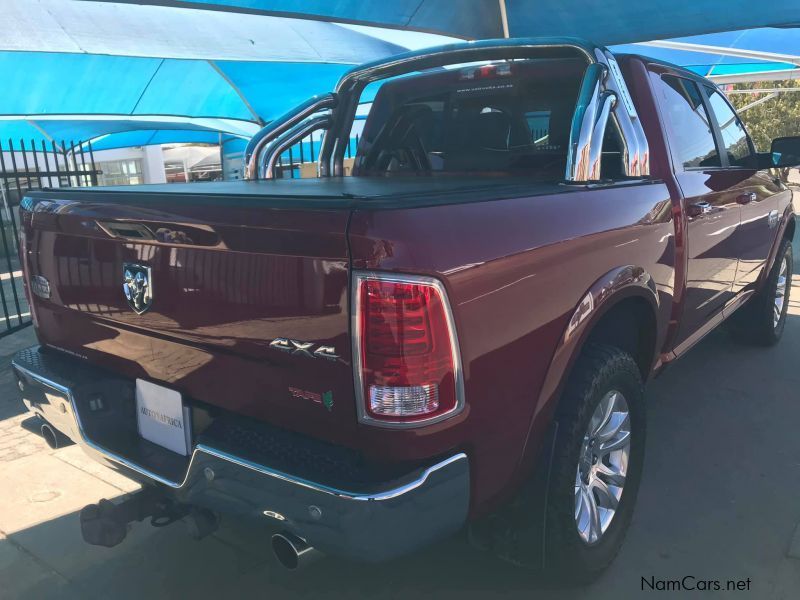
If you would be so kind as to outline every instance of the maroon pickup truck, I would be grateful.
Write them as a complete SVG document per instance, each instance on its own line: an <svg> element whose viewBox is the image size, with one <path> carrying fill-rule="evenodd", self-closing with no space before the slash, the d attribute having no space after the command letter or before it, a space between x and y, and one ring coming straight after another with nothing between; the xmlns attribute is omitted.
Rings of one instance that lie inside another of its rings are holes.
<svg viewBox="0 0 800 600"><path fill-rule="evenodd" d="M575 580L590 580L613 560L631 519L645 457L645 382L726 319L734 336L761 344L777 343L784 328L792 274L793 207L778 168L800 164L800 138L775 139L770 153L758 153L735 111L712 83L681 68L567 38L458 43L355 68L328 95L314 98L266 127L250 141L245 158L247 181L30 192L21 206L21 251L28 296L40 345L18 353L12 362L26 406L43 420L43 434L53 446L72 439L100 461L144 483L143 491L123 501L91 504L81 512L82 535L91 543L110 546L123 540L127 523L149 517L159 526L181 518L199 537L213 530L221 514L235 513L277 526L273 547L282 563L294 568L317 552L373 562L396 557L470 526L471 539L510 560ZM311 132L324 131L314 178L282 179L281 158ZM346 157L357 134L355 157Z"/></svg>

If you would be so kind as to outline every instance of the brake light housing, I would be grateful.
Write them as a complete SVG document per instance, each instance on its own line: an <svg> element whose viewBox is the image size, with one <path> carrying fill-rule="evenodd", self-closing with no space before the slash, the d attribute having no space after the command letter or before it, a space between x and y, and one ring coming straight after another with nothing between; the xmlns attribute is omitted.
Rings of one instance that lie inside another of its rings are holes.
<svg viewBox="0 0 800 600"><path fill-rule="evenodd" d="M370 272L354 272L353 279L352 323L354 368L357 408L360 423L393 428L406 428L432 424L454 416L464 409L464 385L460 353L453 316L444 286L438 279L423 276Z"/></svg>

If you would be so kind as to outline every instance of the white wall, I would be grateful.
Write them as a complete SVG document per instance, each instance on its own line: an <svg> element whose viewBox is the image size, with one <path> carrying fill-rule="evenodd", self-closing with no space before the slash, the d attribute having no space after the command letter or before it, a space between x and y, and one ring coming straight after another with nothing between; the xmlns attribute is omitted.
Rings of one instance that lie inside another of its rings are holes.
<svg viewBox="0 0 800 600"><path fill-rule="evenodd" d="M143 146L143 166L145 183L166 183L166 175L164 167L164 157L162 147L159 145Z"/></svg>
<svg viewBox="0 0 800 600"><path fill-rule="evenodd" d="M166 178L164 167L164 161L163 152L161 146L156 145L154 146L132 147L98 151L94 151L94 156L95 162L100 162L126 160L141 160L144 179L144 183L166 183Z"/></svg>

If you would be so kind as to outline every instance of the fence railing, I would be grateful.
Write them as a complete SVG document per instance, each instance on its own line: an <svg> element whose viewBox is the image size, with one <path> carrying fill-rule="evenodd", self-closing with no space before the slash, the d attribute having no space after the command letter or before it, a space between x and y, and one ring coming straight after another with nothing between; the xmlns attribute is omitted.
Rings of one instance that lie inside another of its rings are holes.
<svg viewBox="0 0 800 600"><path fill-rule="evenodd" d="M313 133L288 149L279 156L275 171L276 178L291 178L312 177L317 175L303 169L303 165L309 166L316 165L322 143L322 135L318 133ZM349 142L345 150L345 158L350 159L355 157L360 137L356 134Z"/></svg>
<svg viewBox="0 0 800 600"><path fill-rule="evenodd" d="M18 247L19 203L27 192L46 188L95 186L100 172L95 169L93 152L90 143L73 142L57 144L52 140L49 144L43 140L37 145L33 139L29 142L8 140L5 144L0 140L0 245L0 337L30 325L32 321L29 307L24 294L21 266Z"/></svg>

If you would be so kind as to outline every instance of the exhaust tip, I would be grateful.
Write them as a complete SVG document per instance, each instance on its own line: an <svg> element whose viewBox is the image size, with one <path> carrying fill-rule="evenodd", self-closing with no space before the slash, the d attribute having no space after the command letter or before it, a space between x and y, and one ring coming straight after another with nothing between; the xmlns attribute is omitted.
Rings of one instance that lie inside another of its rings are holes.
<svg viewBox="0 0 800 600"><path fill-rule="evenodd" d="M319 552L311 546L306 543L304 539L287 532L274 534L271 539L272 548L275 555L280 564L285 568L289 570L295 570L302 566L306 566L321 556Z"/></svg>
<svg viewBox="0 0 800 600"><path fill-rule="evenodd" d="M48 423L44 423L40 429L41 435L44 440L50 449L58 449L60 446L58 433Z"/></svg>

